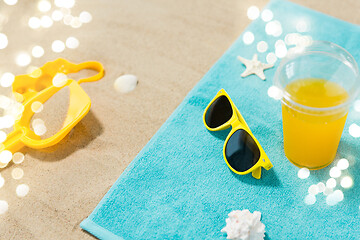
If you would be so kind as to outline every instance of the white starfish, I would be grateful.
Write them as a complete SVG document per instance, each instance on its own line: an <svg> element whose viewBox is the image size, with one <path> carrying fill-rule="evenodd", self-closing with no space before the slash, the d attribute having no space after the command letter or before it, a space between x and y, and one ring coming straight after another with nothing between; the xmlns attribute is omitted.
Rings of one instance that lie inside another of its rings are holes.
<svg viewBox="0 0 360 240"><path fill-rule="evenodd" d="M259 61L258 62L258 57L255 53L252 59L253 60L249 60L244 58L240 56L238 56L238 59L246 66L246 70L241 74L241 77L245 77L252 74L255 74L263 80L265 80L265 76L263 71L266 69L271 68L275 65L271 64L266 64Z"/></svg>

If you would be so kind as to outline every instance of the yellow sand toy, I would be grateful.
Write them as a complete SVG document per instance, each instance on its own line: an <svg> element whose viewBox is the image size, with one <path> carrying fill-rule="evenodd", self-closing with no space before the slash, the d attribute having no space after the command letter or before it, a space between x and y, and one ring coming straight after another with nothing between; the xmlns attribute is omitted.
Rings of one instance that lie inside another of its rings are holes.
<svg viewBox="0 0 360 240"><path fill-rule="evenodd" d="M79 84L85 82L90 82L100 80L104 75L104 70L101 63L93 61L76 64L71 63L64 59L60 58L52 62L49 62L40 68L36 70L31 74L16 76L12 86L12 90L16 98L21 98L24 107L21 118L15 122L13 131L8 135L6 140L2 144L0 148L0 152L7 150L13 153L25 146L37 149L45 148L54 145L63 139L70 131L90 110L91 101L89 97ZM58 91L68 86L70 90L70 99L68 111L66 118L63 124L63 128L51 137L44 139L34 133L30 128L30 121L34 113L31 107L34 102L44 103ZM53 81L54 77L58 74L68 74L78 72L85 69L96 70L98 73L94 76L76 81L72 79L65 79L64 83L60 86L54 86ZM5 167L3 163L0 167Z"/></svg>

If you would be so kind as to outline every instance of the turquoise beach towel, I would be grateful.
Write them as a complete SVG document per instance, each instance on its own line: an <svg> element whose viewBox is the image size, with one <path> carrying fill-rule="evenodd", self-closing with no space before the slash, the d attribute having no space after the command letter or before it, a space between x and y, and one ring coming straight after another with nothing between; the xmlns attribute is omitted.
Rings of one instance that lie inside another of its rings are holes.
<svg viewBox="0 0 360 240"><path fill-rule="evenodd" d="M309 35L314 39L331 41L346 48L360 64L360 27L282 0L272 0L267 7L274 13L274 20L281 22L282 34L277 37L267 35L265 31L266 22L259 18L252 22L245 31L253 32L255 38L254 42L248 45L244 44L242 35L206 74L123 173L88 218L81 223L82 228L101 239L226 239L226 234L219 231L226 225L225 220L230 211L248 209L252 212L259 210L262 214L262 221L266 227L266 239L360 239L360 182L359 159L360 153L359 140L348 134L349 126L354 123L360 124L360 113L352 110L349 115L338 151L338 157L331 166L311 173L308 179L300 179L297 175L299 169L288 161L283 152L281 109L281 102L268 96L268 90L272 85L272 81L279 59L273 68L265 71L267 80L263 81L255 75L243 78L239 75L246 69L237 58L239 55L250 60L255 52L264 63L268 52L275 52L274 45L277 40L282 39L289 33L297 32L296 23L303 19L310 27L309 31L302 34ZM214 132L207 131L202 121L203 110L221 88L226 90L242 114L274 165L270 171L263 171L260 181L252 178L251 174L244 176L236 175L229 170L222 156L222 149L228 131ZM342 171L342 176L350 176L354 183L351 188L345 189L338 185L341 177L337 179L336 189L340 189L344 195L344 200L333 206L326 204L326 197L323 193L316 195L316 203L308 206L304 201L310 185L329 179L329 170L341 158L347 158L351 164L347 170ZM269 49L264 53L257 53L257 42L264 40L268 43Z"/></svg>

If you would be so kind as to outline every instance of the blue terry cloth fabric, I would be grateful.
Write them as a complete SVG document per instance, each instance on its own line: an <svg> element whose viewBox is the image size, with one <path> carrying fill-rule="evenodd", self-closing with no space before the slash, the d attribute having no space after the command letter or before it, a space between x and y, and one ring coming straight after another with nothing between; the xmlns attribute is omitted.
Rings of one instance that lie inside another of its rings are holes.
<svg viewBox="0 0 360 240"><path fill-rule="evenodd" d="M347 49L360 64L360 27L339 20L283 0L273 0L267 6L274 14L274 19L281 23L283 32L279 37L268 36L265 32L265 23L261 18L254 21L246 30L254 33L255 41L249 45L244 44L241 36L217 62L189 94L156 134L126 169L89 217L80 224L82 228L101 239L226 239L226 234L220 232L230 211L248 209L252 212L256 210L262 212L262 221L266 227L266 239L360 239L360 201L359 140L349 135L348 130L351 123L360 122L360 113L352 110L349 115L339 149L337 159L345 157L350 160L350 166L341 176L350 175L355 183L351 189L341 189L338 177L336 189L343 190L344 200L333 206L326 205L326 197L322 193L317 195L316 203L312 205L305 205L304 200L310 186L321 181L325 183L329 176L329 170L337 161L327 168L312 172L308 179L300 179L297 175L298 169L287 160L283 152L283 146L281 112L281 103L268 96L267 92L272 83L273 76L279 61L274 68L264 72L268 80L263 81L254 75L245 78L239 77L245 68L237 58L238 54L249 60L256 51L256 43L264 39L269 45L268 52L258 54L261 61L265 62L266 53L274 52L274 44L279 38L283 39L287 33L296 32L296 22L303 19L310 27L308 34L314 39L331 41ZM214 132L207 131L203 124L202 117L205 107L222 87L226 90L242 114L274 165L270 171L262 171L262 178L258 180L252 178L251 174L244 176L233 174L224 161L222 153L223 145L228 131Z"/></svg>

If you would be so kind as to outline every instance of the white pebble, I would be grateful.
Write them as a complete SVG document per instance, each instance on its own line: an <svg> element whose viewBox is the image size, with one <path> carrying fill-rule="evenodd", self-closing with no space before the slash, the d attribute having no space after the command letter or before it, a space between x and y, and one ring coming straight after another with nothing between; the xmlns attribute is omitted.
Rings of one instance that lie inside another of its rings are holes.
<svg viewBox="0 0 360 240"><path fill-rule="evenodd" d="M115 90L121 93L127 93L133 91L136 87L138 83L138 79L135 75L127 74L122 76L121 76L116 79L114 85Z"/></svg>

